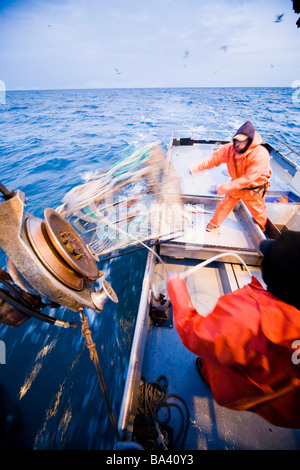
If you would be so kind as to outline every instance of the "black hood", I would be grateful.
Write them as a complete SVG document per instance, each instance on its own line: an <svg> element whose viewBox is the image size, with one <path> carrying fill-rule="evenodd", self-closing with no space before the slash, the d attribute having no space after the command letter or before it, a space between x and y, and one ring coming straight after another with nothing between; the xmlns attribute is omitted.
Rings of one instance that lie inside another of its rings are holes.
<svg viewBox="0 0 300 470"><path fill-rule="evenodd" d="M255 134L255 129L253 125L250 121L247 121L238 129L233 138L233 140L235 136L239 134L243 134L247 136L250 140L252 142L254 138Z"/></svg>
<svg viewBox="0 0 300 470"><path fill-rule="evenodd" d="M277 239L272 243L262 242L260 249L265 254L262 263L262 272L263 278L267 286L269 292L279 299L295 307L300 310L300 232L292 231L286 231Z"/></svg>

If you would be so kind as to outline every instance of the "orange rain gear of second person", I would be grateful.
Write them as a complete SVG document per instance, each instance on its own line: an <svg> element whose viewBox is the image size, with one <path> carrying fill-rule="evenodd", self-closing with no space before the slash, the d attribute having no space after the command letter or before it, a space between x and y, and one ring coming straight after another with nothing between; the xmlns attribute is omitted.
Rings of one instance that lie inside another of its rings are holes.
<svg viewBox="0 0 300 470"><path fill-rule="evenodd" d="M270 244L263 260L263 277L269 289L264 289L259 281L253 277L251 283L238 290L221 296L212 312L205 317L198 314L192 303L184 281L179 274L171 274L168 279L168 290L173 309L175 326L185 347L202 359L202 376L209 386L215 399L219 405L235 410L254 412L274 425L291 428L300 428L300 340L300 297L299 290L300 232L290 232L275 241L265 240Z"/></svg>
<svg viewBox="0 0 300 470"><path fill-rule="evenodd" d="M211 156L204 159L189 168L192 175L223 163L227 164L228 171L232 179L229 182L216 186L216 194L225 196L218 206L210 223L211 229L219 227L238 202L242 200L249 210L255 221L261 228L264 232L267 219L267 210L264 197L266 191L270 185L269 180L271 175L270 156L266 148L262 146L262 138L255 130L251 122L247 121L239 129L233 138L233 142L224 145L214 152Z"/></svg>

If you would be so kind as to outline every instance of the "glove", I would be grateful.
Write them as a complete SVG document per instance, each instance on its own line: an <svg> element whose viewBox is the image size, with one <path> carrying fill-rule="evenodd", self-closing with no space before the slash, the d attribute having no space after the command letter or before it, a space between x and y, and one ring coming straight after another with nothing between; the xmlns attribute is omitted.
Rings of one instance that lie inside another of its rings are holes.
<svg viewBox="0 0 300 470"><path fill-rule="evenodd" d="M194 175L198 173L198 165L192 165L189 167L189 171L190 175L194 176Z"/></svg>
<svg viewBox="0 0 300 470"><path fill-rule="evenodd" d="M180 277L179 273L175 272L172 272L168 274L167 278L167 282L174 280L172 279L176 279L180 278Z"/></svg>
<svg viewBox="0 0 300 470"><path fill-rule="evenodd" d="M215 185L214 185L209 188L209 192L213 194L217 194L217 188L216 190L217 186Z"/></svg>

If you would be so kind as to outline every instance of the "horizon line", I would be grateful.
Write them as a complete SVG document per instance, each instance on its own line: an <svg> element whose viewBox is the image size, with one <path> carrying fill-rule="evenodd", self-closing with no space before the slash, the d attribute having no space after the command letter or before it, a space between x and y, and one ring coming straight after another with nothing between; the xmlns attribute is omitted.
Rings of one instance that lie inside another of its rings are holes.
<svg viewBox="0 0 300 470"><path fill-rule="evenodd" d="M291 86L287 86L279 85L281 86L269 85L247 86L243 85L235 86L230 86L225 86L160 86L150 87L152 86L136 87L93 87L63 88L24 88L6 89L6 92L12 92L35 91L60 91L67 90L71 91L76 90L113 90L144 89L186 89L209 88L268 88L292 88Z"/></svg>

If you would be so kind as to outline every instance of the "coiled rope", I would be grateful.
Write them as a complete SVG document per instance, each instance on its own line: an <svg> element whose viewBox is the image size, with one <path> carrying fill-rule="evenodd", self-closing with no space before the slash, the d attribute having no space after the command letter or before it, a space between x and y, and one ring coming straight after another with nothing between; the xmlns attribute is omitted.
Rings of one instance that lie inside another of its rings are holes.
<svg viewBox="0 0 300 470"><path fill-rule="evenodd" d="M182 449L187 435L189 420L190 419L188 407L183 399L177 395L173 394L167 394L168 382L165 376L160 376L155 382L147 383L144 378L139 390L139 393L137 412L146 420L150 418L157 432L158 436L157 440L151 439L151 438L144 441L156 448L162 448L167 451L170 447L176 449ZM171 440L168 434L168 427L171 423L173 409L178 410L181 418L181 424L175 440L173 437L173 443L170 442ZM163 409L168 412L165 420L159 419L158 414Z"/></svg>

